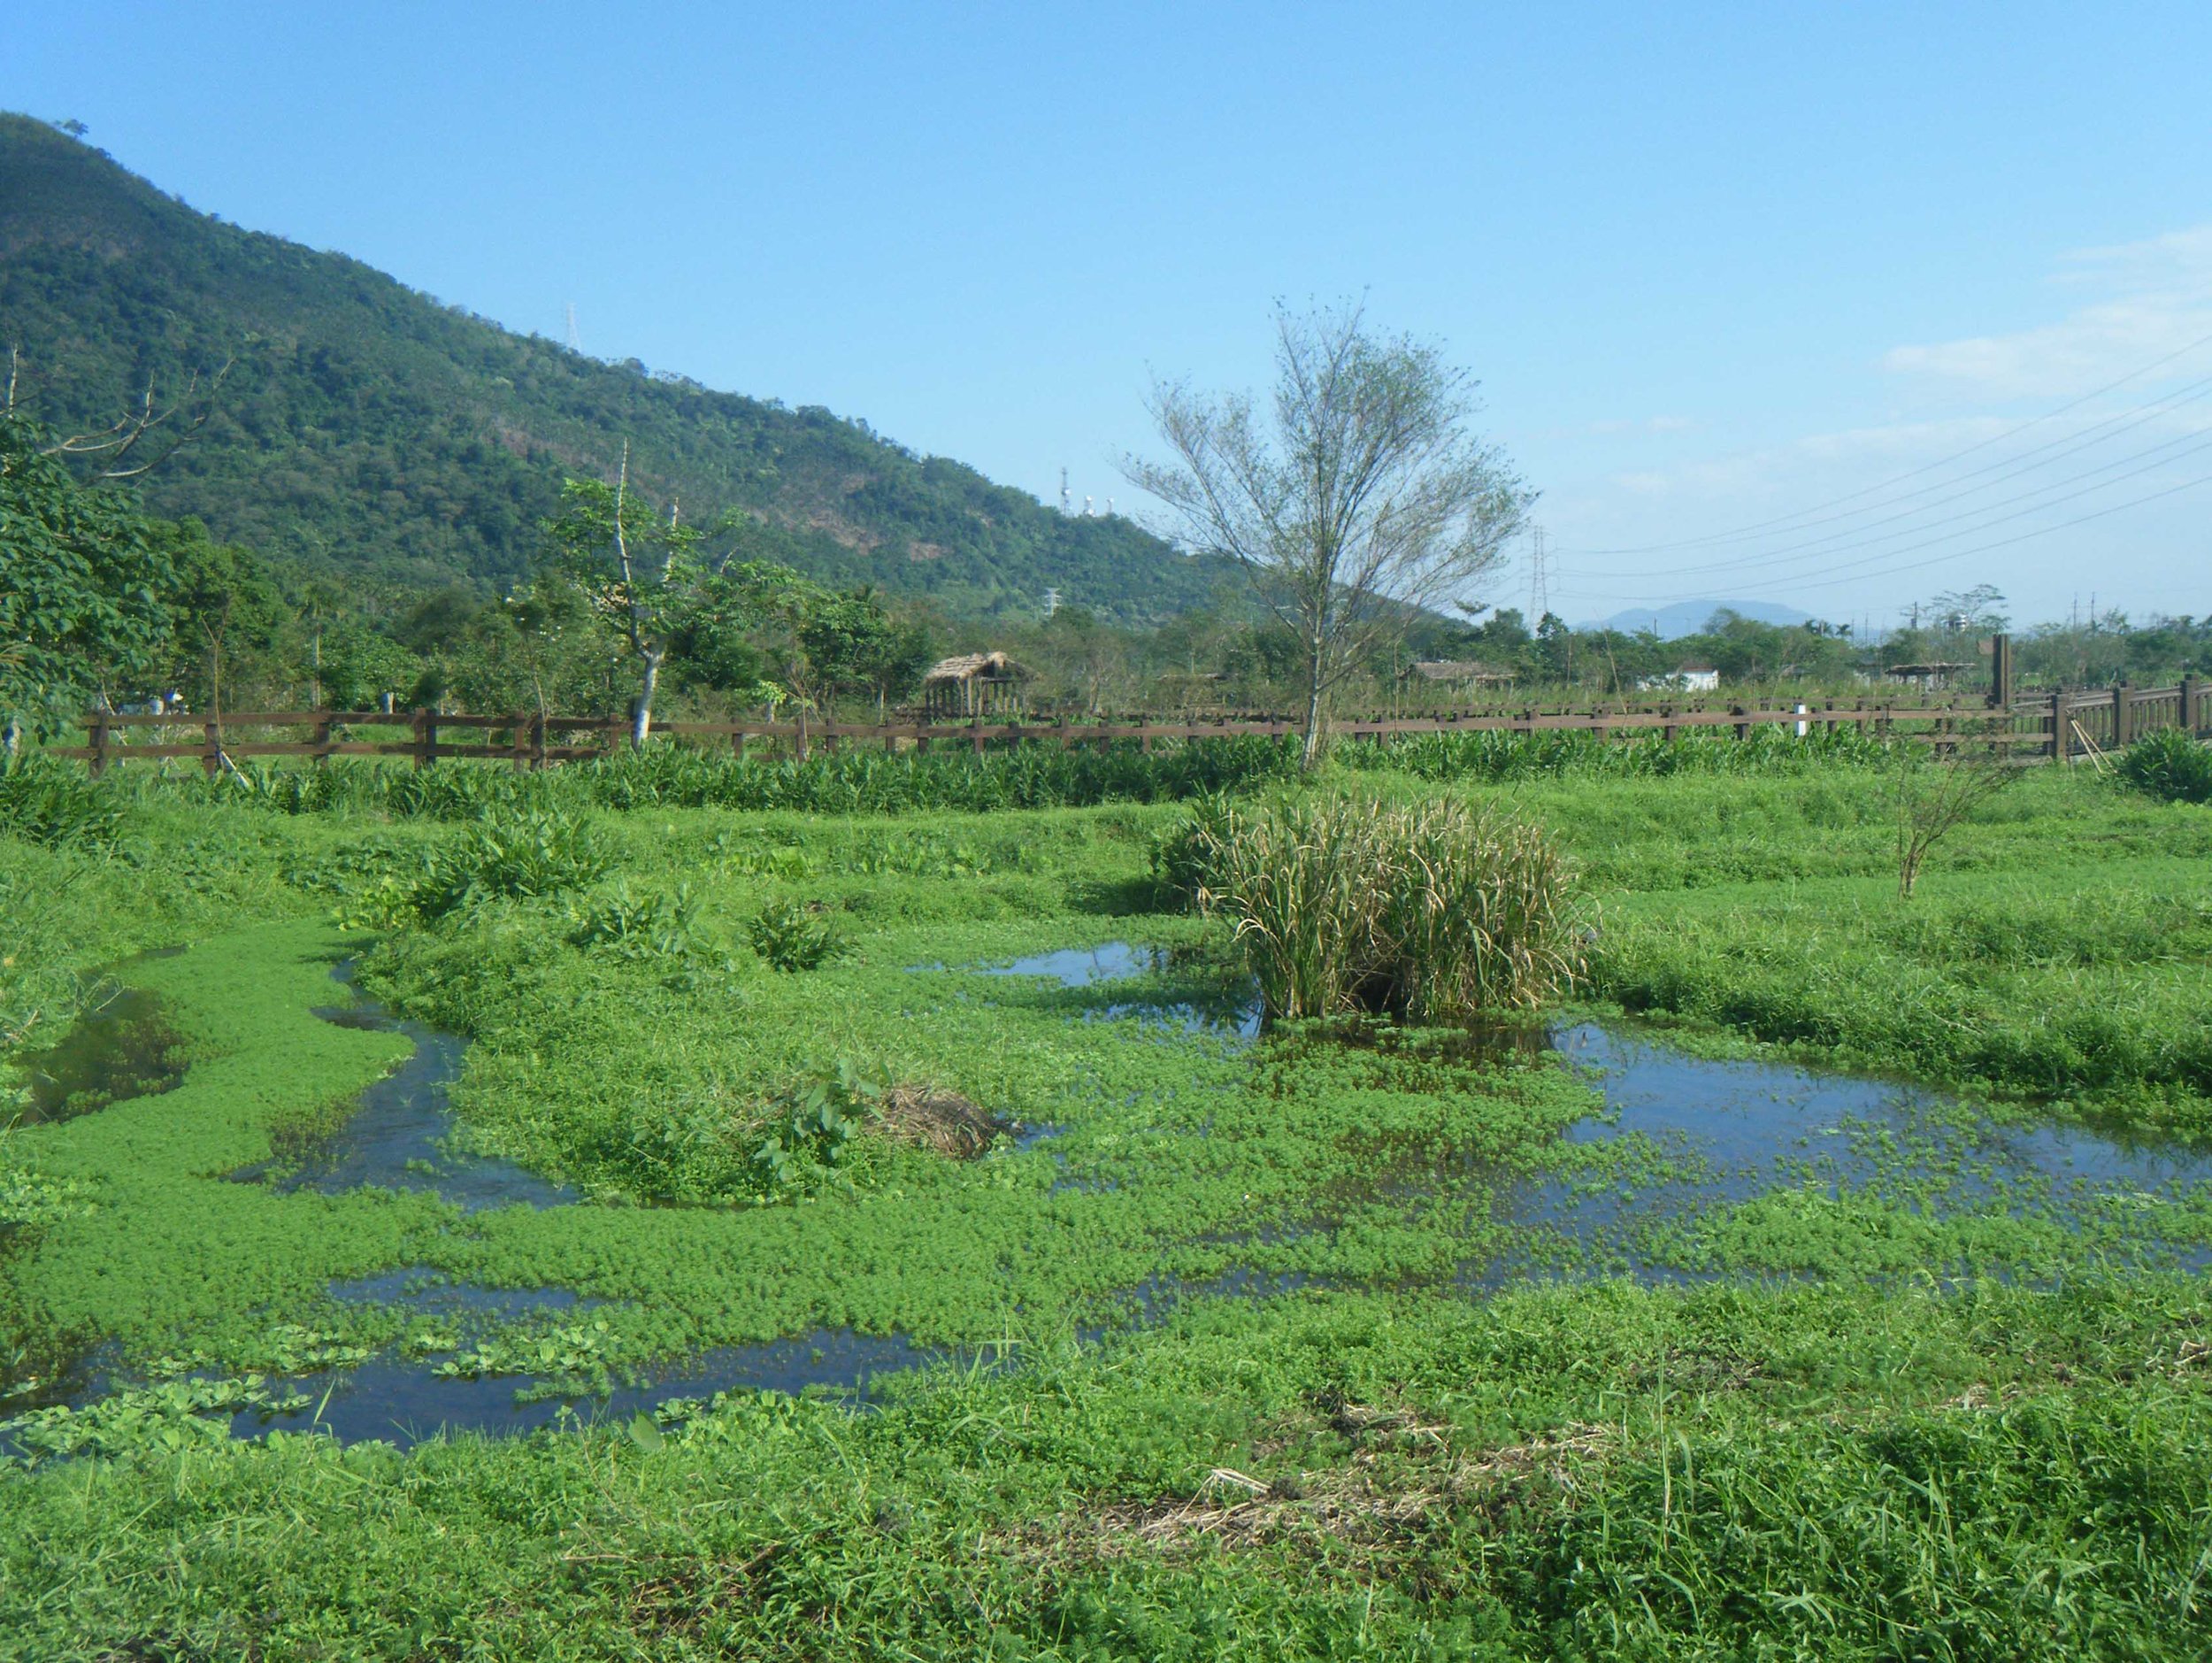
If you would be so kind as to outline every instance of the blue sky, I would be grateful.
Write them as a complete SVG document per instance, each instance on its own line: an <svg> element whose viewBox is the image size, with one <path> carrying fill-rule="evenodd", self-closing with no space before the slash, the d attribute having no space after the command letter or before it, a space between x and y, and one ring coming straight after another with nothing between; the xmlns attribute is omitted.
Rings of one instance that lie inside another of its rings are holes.
<svg viewBox="0 0 2212 1663"><path fill-rule="evenodd" d="M0 39L0 105L88 123L90 141L202 210L365 260L512 327L560 336L572 301L586 350L837 412L1050 498L1066 466L1074 493L1135 508L1113 459L1148 440L1143 394L1155 371L1229 388L1264 383L1271 302L1364 294L1376 323L1436 338L1484 381L1485 423L1542 494L1555 609L1575 618L1695 596L1745 596L1878 623L1933 591L1995 582L2025 622L2085 606L2212 612L2211 442L2212 329L2212 7L2195 5L871 5L202 4L21 7ZM1507 604L1526 598L1519 570L1493 586Z"/></svg>

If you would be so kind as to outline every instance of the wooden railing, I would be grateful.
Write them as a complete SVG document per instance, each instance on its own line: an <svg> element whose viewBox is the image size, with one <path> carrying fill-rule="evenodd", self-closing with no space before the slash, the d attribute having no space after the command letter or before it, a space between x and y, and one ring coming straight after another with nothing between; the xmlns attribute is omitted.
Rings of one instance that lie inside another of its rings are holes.
<svg viewBox="0 0 2212 1663"><path fill-rule="evenodd" d="M1722 732L1739 740L1778 725L1799 735L1839 726L1924 740L1939 750L1962 743L1992 744L2012 754L2063 760L2120 747L2161 727L2202 733L2207 716L2201 682L2193 676L2176 687L2065 692L2016 701L2003 712L1970 701L1619 704L1578 709L1528 707L1409 717L1350 717L1329 724L1334 737L1378 743L1409 735L1474 732L1591 732L1605 737ZM55 754L85 759L95 775L124 759L196 758L211 774L241 758L364 756L404 758L423 767L450 758L503 761L518 769L611 754L629 743L629 718L446 713L421 709L405 712L235 712L219 719L196 714L92 712L82 718L86 744L55 748ZM655 724L652 732L745 754L757 744L803 758L814 750L872 743L892 750L1031 743L1071 745L1195 740L1250 735L1283 738L1300 730L1286 715L1223 715L1217 718L932 721L918 720L856 724L806 717L788 720L673 721ZM287 729L304 732L298 739L269 736ZM403 739L364 737L398 729ZM165 737L180 731L194 735L183 743Z"/></svg>

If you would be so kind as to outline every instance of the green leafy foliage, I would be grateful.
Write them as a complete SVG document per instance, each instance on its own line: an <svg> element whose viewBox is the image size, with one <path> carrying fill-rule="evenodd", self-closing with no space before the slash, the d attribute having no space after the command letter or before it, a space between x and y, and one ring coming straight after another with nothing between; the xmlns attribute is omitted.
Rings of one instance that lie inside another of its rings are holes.
<svg viewBox="0 0 2212 1663"><path fill-rule="evenodd" d="M34 754L13 759L0 759L0 834L50 848L94 848L111 843L123 824L127 803L120 795L89 780L81 765Z"/></svg>
<svg viewBox="0 0 2212 1663"><path fill-rule="evenodd" d="M131 497L118 489L81 487L52 450L52 435L19 412L0 412L0 728L48 732L104 698L134 694L141 679L156 672L171 635L171 620L160 599L174 581L172 566Z"/></svg>
<svg viewBox="0 0 2212 1663"><path fill-rule="evenodd" d="M640 889L624 882L572 910L568 939L573 945L628 959L684 959L705 951L698 896L690 882L681 882L668 889Z"/></svg>
<svg viewBox="0 0 2212 1663"><path fill-rule="evenodd" d="M789 898L770 903L747 924L748 936L756 952L776 970L791 973L816 970L848 951L846 943L819 909Z"/></svg>
<svg viewBox="0 0 2212 1663"><path fill-rule="evenodd" d="M1165 618L1205 597L1219 574L1217 563L1187 558L1125 519L1065 517L948 458L921 457L827 411L722 393L635 362L603 363L437 303L357 262L196 214L96 151L27 117L0 114L0 306L57 426L100 429L153 378L159 397L179 397L200 376L189 415L211 417L187 450L143 481L153 512L203 520L214 538L422 590L454 581L496 591L533 574L540 522L554 515L565 477L613 479L624 438L632 442L635 481L655 501L681 500L686 522L708 526L729 510L741 517L725 554L786 564L836 589L888 583L965 615L1028 612L1048 584L1087 594L1129 620Z"/></svg>
<svg viewBox="0 0 2212 1663"><path fill-rule="evenodd" d="M612 855L603 835L586 819L557 810L532 809L518 813L496 816L470 826L433 855L413 893L414 905L425 917L434 920L495 900L536 900L593 884L606 874Z"/></svg>
<svg viewBox="0 0 2212 1663"><path fill-rule="evenodd" d="M2116 761L2115 767L2120 780L2134 789L2163 801L2198 804L2212 803L2212 748L2177 729L2168 728L2131 744Z"/></svg>

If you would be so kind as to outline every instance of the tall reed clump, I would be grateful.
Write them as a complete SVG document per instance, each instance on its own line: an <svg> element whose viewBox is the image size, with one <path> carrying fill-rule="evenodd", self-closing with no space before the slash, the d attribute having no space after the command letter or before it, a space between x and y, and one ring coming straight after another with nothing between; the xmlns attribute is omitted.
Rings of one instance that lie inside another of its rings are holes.
<svg viewBox="0 0 2212 1663"><path fill-rule="evenodd" d="M1190 822L1183 850L1168 851L1163 868L1191 874L1197 905L1232 920L1271 1019L1300 1019L1371 1012L1424 1024L1463 1020L1481 1012L1535 1008L1581 974L1580 928L1571 878L1554 843L1540 828L1484 806L1442 801L1396 805L1348 797L1253 808L1213 805Z"/></svg>

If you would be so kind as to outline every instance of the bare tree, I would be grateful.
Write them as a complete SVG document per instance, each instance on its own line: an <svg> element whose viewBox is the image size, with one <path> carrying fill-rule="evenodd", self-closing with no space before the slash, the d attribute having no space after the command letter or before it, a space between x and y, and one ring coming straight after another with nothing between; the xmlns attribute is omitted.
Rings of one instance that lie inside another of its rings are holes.
<svg viewBox="0 0 2212 1663"><path fill-rule="evenodd" d="M1477 383L1424 342L1369 334L1360 305L1296 314L1279 305L1272 423L1263 422L1248 395L1199 395L1183 381L1155 381L1148 408L1172 457L1163 464L1129 457L1122 471L1172 511L1175 532L1188 547L1236 558L1254 578L1261 599L1297 635L1302 648L1307 766L1319 755L1327 693L1405 628L1416 609L1466 598L1471 586L1497 566L1534 499L1501 453L1470 433Z"/></svg>
<svg viewBox="0 0 2212 1663"><path fill-rule="evenodd" d="M227 359L209 380L204 397L196 409L187 409L200 394L200 377L196 370L189 375L182 396L165 406L157 407L155 386L150 380L134 404L126 408L108 427L57 437L40 447L42 454L67 457L88 464L95 480L120 480L138 477L162 465L193 439L214 414L213 397L234 366ZM13 415L19 407L20 348L12 344L2 412Z"/></svg>
<svg viewBox="0 0 2212 1663"><path fill-rule="evenodd" d="M1968 735L1958 735L1939 755L1913 741L1899 741L1893 760L1900 897L1912 897L1926 856L1932 847L1981 805L2011 783L2018 773L2008 748L1996 740L2000 730L1993 720L1972 736L1982 742L1970 744Z"/></svg>

